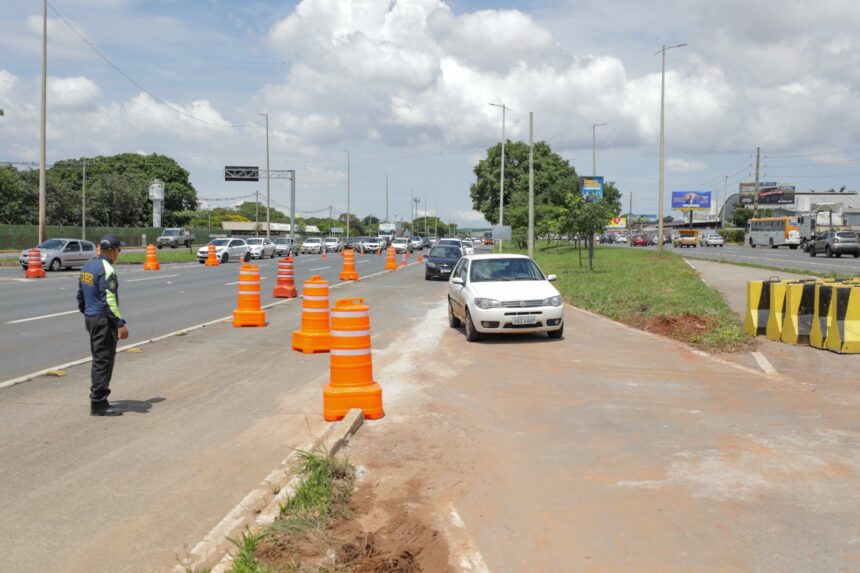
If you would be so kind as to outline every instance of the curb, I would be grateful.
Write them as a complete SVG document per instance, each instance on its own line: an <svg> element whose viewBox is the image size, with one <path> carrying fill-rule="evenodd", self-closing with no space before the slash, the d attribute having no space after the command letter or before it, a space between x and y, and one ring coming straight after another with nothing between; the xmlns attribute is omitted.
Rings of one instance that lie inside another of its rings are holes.
<svg viewBox="0 0 860 573"><path fill-rule="evenodd" d="M343 420L329 426L320 437L304 447L293 450L281 464L260 482L259 486L243 498L188 554L173 570L178 573L194 572L208 569L213 573L228 573L232 565L231 549L235 547L233 540L239 539L247 531L256 531L274 522L280 514L280 506L285 503L302 483L301 475L295 473L293 469L301 451L323 450L333 456L344 446L363 424L364 418L361 409L352 409Z"/></svg>

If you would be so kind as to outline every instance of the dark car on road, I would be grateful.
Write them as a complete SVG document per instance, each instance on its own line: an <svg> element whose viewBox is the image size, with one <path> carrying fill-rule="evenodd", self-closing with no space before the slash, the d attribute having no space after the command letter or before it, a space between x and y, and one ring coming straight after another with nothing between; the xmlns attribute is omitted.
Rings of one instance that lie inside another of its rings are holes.
<svg viewBox="0 0 860 573"><path fill-rule="evenodd" d="M425 271L425 279L430 280L434 278L439 278L448 279L453 268L464 254L461 248L453 245L438 245L431 249L426 260Z"/></svg>
<svg viewBox="0 0 860 573"><path fill-rule="evenodd" d="M840 257L844 254L851 254L855 258L860 257L860 242L858 239L858 233L851 231L832 231L824 233L818 238L810 244L809 250L810 256L815 257L817 254L822 253L829 257Z"/></svg>

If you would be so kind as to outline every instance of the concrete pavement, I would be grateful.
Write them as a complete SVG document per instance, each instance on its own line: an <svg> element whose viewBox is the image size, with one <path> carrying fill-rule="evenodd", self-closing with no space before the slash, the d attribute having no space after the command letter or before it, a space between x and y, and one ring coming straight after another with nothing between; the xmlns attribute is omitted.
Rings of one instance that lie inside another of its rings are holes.
<svg viewBox="0 0 860 573"><path fill-rule="evenodd" d="M177 557L199 540L296 447L323 428L321 390L328 377L329 355L305 355L291 351L291 331L300 325L300 301L292 301L268 311L269 327L237 329L223 322L172 340L146 346L142 353L118 355L111 400L127 411L121 418L91 418L88 409L89 365L72 368L64 378L42 378L0 391L0 570L18 573L96 571L126 572L163 571L178 563ZM426 283L419 265L334 289L330 298L361 296L370 304L374 349L381 349L378 369L403 353L423 350L402 337L413 321L423 316L429 300L436 304L443 283ZM387 378L376 375L386 392Z"/></svg>
<svg viewBox="0 0 860 573"><path fill-rule="evenodd" d="M75 298L79 271L49 273L46 279L25 281L17 269L1 269L0 274L0 336L5 342L0 349L0 382L87 356L89 352L89 345ZM129 322L130 336L126 343L134 343L229 315L235 309L239 264L229 263L216 267L206 267L197 263L164 264L159 271L144 272L141 265L117 265L119 275L121 310ZM338 277L342 269L342 257L330 254L326 261L317 256L305 255L295 258L295 272L297 288L301 294L303 280L313 274L318 274L333 284L341 282ZM276 281L277 258L252 262L260 266L263 304L273 302L272 291ZM385 257L358 255L356 259L357 269L362 276L383 270Z"/></svg>

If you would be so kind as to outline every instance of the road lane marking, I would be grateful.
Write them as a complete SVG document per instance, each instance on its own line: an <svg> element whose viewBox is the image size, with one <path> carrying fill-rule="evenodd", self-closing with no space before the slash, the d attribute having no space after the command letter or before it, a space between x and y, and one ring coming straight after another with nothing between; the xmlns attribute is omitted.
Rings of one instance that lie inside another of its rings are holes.
<svg viewBox="0 0 860 573"><path fill-rule="evenodd" d="M332 268L331 266L325 266L327 267L322 267L318 268L310 269L311 272L316 271L326 270Z"/></svg>
<svg viewBox="0 0 860 573"><path fill-rule="evenodd" d="M446 527L446 536L455 555L457 564L459 565L460 570L465 571L479 573L489 573L489 569L482 555L476 547L474 542L466 529L465 523L454 506L450 501L446 507L448 521L453 528Z"/></svg>
<svg viewBox="0 0 860 573"><path fill-rule="evenodd" d="M123 282L127 283L131 283L144 281L161 279L182 276L178 274L174 274L172 275L166 275L149 277L136 279L126 280Z"/></svg>
<svg viewBox="0 0 860 573"><path fill-rule="evenodd" d="M364 263L371 262L370 260L359 260L361 261L357 261L356 264L360 264Z"/></svg>
<svg viewBox="0 0 860 573"><path fill-rule="evenodd" d="M766 373L770 375L778 373L768 360L761 352L756 351L751 354L762 369Z"/></svg>
<svg viewBox="0 0 860 573"><path fill-rule="evenodd" d="M32 321L55 317L71 314L80 312L77 310L70 310L72 311L67 311L34 317L10 321L6 324L17 324Z"/></svg>

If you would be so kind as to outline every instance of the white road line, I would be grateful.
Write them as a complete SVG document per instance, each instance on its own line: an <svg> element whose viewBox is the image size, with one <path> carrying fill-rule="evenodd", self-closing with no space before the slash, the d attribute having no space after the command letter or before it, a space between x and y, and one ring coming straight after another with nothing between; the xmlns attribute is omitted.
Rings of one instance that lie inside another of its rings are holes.
<svg viewBox="0 0 860 573"><path fill-rule="evenodd" d="M327 267L323 267L319 268L310 269L311 272L316 271L326 270L331 268L333 267L328 266Z"/></svg>
<svg viewBox="0 0 860 573"><path fill-rule="evenodd" d="M370 260L359 260L361 261L357 261L356 264L360 264L368 262L370 262Z"/></svg>
<svg viewBox="0 0 860 573"><path fill-rule="evenodd" d="M757 352L752 352L752 355L758 364L762 369L766 373L770 375L778 373L766 357L760 352L756 351Z"/></svg>
<svg viewBox="0 0 860 573"><path fill-rule="evenodd" d="M39 316L35 317L10 321L6 324L17 324L32 321L49 318L71 314L80 312L77 310L68 311Z"/></svg>
<svg viewBox="0 0 860 573"><path fill-rule="evenodd" d="M144 281L161 279L182 276L178 274L174 274L172 275L167 275L155 276L137 279L127 280L123 281L126 283L131 283Z"/></svg>
<svg viewBox="0 0 860 573"><path fill-rule="evenodd" d="M446 528L449 544L454 553L459 570L466 572L485 573L489 573L489 569L482 555L478 550L473 541L466 530L465 524L463 520L452 503L449 502L446 508L448 521L453 528Z"/></svg>

